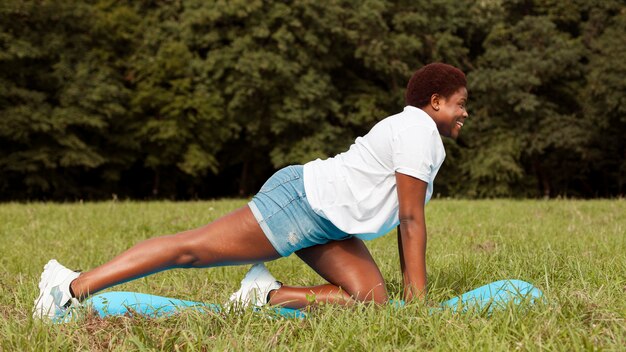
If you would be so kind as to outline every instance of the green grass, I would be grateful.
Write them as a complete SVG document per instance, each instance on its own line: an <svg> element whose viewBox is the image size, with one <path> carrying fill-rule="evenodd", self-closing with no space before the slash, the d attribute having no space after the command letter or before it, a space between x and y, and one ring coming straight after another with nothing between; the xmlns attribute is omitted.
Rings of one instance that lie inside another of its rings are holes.
<svg viewBox="0 0 626 352"><path fill-rule="evenodd" d="M62 325L43 324L31 318L31 309L42 267L48 259L55 258L69 267L87 269L103 262L139 241L156 235L173 233L204 224L244 204L244 200L178 203L166 202L118 202L75 204L0 204L0 351L31 350L260 350L277 349L298 351L351 350L625 350L626 339L626 200L569 201L518 201L508 200L474 201L434 200L427 207L429 238L428 250L429 296L432 301L441 301L494 280L516 278L531 282L544 291L547 302L524 310L512 307L491 314L454 314L448 311L429 315L426 308L414 305L404 308L361 306L350 308L326 306L314 310L306 320L269 319L250 313L241 315L203 314L193 311L166 318L132 318L90 319ZM114 288L209 302L224 302L235 289L248 267L225 267L209 269L168 271ZM386 278L391 295L399 299L401 286L395 233L367 243ZM294 256L267 264L277 278L292 285L309 285L323 282L317 275Z"/></svg>

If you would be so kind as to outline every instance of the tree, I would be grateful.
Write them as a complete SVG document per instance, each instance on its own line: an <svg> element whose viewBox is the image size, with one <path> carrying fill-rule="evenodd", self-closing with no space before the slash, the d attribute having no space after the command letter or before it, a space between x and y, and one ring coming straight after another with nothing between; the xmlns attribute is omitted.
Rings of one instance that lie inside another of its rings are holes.
<svg viewBox="0 0 626 352"><path fill-rule="evenodd" d="M119 108L114 103L107 109L95 110L92 103L104 103L106 97L90 87L98 87L100 92L110 89L111 82L103 79L101 71L91 71L85 64L83 55L87 52L92 40L86 20L91 14L91 8L82 2L74 1L14 1L0 7L0 45L1 49L0 92L0 169L3 175L1 182L2 193L9 198L25 190L40 197L47 195L79 193L74 182L85 172L103 164L105 160L98 145L91 143L91 136L100 133L106 126L106 114Z"/></svg>
<svg viewBox="0 0 626 352"><path fill-rule="evenodd" d="M469 146L462 157L463 182L469 195L478 196L499 196L529 193L529 185L535 184L543 195L548 196L563 190L553 188L570 182L569 177L576 177L563 161L579 159L589 138L588 131L589 124L581 118L580 107L577 101L576 83L582 76L582 66L583 48L578 40L560 31L548 17L526 15L517 22L509 25L511 18L506 17L492 28L484 44L485 52L477 61L476 69L469 77L474 99L474 121L468 124L467 135Z"/></svg>
<svg viewBox="0 0 626 352"><path fill-rule="evenodd" d="M624 195L626 179L626 112L626 59L626 8L617 1L604 3L592 11L585 35L588 39L589 55L589 63L586 70L587 82L581 93L581 99L584 103L585 118L589 120L594 127L591 131L592 135L592 142L587 154L588 182L595 184L593 196L600 195L604 196L615 194Z"/></svg>
<svg viewBox="0 0 626 352"><path fill-rule="evenodd" d="M517 196L607 196L623 194L626 171L624 85L626 54L624 50L625 8L622 0L532 0L436 1L335 0L246 1L158 0L22 1L10 0L0 5L0 198L70 199L110 197L112 193L135 198L156 197L181 198L250 194L277 168L337 154L384 117L402 110L404 87L414 70L431 61L452 63L468 73L471 116L458 143L445 140L448 157L437 180L437 194L474 197Z"/></svg>

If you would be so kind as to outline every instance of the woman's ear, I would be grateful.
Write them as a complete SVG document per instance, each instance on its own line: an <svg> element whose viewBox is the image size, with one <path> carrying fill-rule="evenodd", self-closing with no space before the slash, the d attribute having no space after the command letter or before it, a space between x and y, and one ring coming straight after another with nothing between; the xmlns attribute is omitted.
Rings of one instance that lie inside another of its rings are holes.
<svg viewBox="0 0 626 352"><path fill-rule="evenodd" d="M441 98L439 94L435 93L434 95L433 93L430 99L430 106L431 106L433 110L438 111L439 109L440 102Z"/></svg>

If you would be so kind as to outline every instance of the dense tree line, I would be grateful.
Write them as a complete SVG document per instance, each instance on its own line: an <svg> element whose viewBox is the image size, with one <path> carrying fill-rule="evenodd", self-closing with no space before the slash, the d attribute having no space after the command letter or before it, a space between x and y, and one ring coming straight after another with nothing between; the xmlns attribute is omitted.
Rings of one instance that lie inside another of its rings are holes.
<svg viewBox="0 0 626 352"><path fill-rule="evenodd" d="M4 0L0 5L0 199L99 199L112 197L187 199L191 198L252 194L272 171L284 165L334 155L384 117L402 110L404 88L413 70L436 60L459 66L468 74L471 116L458 142L446 141L448 157L438 177L436 193L445 196L483 197L514 196L624 196L626 176L626 6L621 0L327 0L264 1L258 0L207 1L203 0Z"/></svg>

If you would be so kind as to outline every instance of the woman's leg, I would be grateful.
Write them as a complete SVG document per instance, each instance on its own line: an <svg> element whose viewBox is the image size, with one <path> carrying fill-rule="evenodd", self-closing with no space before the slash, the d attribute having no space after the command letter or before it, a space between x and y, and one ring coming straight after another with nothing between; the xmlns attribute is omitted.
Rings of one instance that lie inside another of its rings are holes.
<svg viewBox="0 0 626 352"><path fill-rule="evenodd" d="M83 273L70 284L71 291L76 298L83 299L89 295L109 287L167 269L176 268L196 268L248 263L273 260L280 257L266 237L257 222L250 209L246 206L209 224L197 229L183 232L173 235L149 239L134 246L108 262L89 271Z"/></svg>
<svg viewBox="0 0 626 352"><path fill-rule="evenodd" d="M291 308L301 308L313 303L309 300L313 297L315 302L325 302L346 305L351 304L355 301L371 301L382 304L388 300L388 295L384 281L379 269L364 243L359 238L352 238L342 241L336 241L303 249L295 253L321 276L329 282L329 284L311 287L302 287L284 286L270 293L270 305L280 305Z"/></svg>

